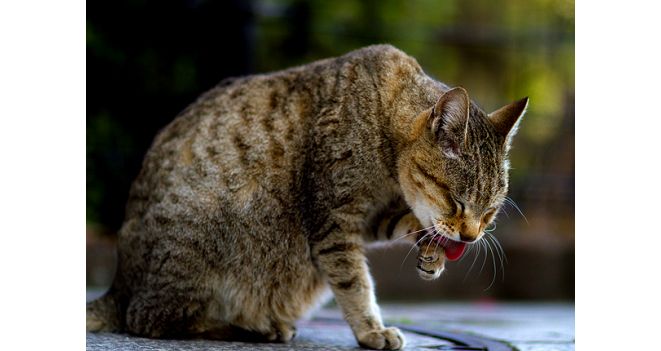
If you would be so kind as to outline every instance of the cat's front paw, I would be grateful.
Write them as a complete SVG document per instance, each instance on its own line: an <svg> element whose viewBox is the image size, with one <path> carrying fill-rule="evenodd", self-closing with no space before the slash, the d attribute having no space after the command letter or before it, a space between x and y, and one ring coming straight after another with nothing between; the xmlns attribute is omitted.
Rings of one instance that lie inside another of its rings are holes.
<svg viewBox="0 0 661 351"><path fill-rule="evenodd" d="M366 348L382 350L397 350L403 348L405 344L405 338L399 329L394 327L390 327L382 329L371 331L358 336L358 342L362 347Z"/></svg>
<svg viewBox="0 0 661 351"><path fill-rule="evenodd" d="M428 241L419 245L419 251L417 269L420 277L425 280L432 280L436 279L440 276L444 269L445 258L443 250L438 244L432 241Z"/></svg>
<svg viewBox="0 0 661 351"><path fill-rule="evenodd" d="M266 335L267 340L271 342L281 342L286 343L292 340L296 335L297 328L293 325L289 325L284 323L280 323L275 325L272 331Z"/></svg>

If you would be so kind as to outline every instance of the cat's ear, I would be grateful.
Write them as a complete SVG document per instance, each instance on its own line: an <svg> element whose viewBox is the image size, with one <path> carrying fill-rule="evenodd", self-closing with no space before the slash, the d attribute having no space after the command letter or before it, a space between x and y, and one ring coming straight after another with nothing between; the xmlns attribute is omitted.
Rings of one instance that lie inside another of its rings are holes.
<svg viewBox="0 0 661 351"><path fill-rule="evenodd" d="M504 137L506 150L508 149L511 142L512 137L516 134L520 120L525 113L528 103L528 96L522 99L505 106L489 114L488 117L490 121L496 130L497 133Z"/></svg>
<svg viewBox="0 0 661 351"><path fill-rule="evenodd" d="M452 158L456 158L460 156L465 145L470 106L470 101L467 93L465 89L461 87L456 87L444 93L439 99L433 108L429 120L430 130L441 147L445 155Z"/></svg>

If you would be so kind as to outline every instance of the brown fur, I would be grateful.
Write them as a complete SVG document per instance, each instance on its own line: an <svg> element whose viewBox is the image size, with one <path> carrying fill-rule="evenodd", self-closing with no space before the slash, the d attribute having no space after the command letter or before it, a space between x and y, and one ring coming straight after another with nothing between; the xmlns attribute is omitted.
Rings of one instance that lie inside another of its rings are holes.
<svg viewBox="0 0 661 351"><path fill-rule="evenodd" d="M507 188L506 151L512 127L523 112L525 101L500 110L497 129L480 109L470 102L464 89L450 89L426 76L415 60L392 46L378 45L284 71L223 81L184 111L157 136L132 187L118 246L119 267L113 284L107 295L88 305L88 330L124 331L147 337L212 337L224 339L246 336L286 342L295 335L295 322L316 304L329 285L360 345L380 349L400 349L405 343L398 329L383 327L364 253L366 243L378 240L420 241L422 266L435 279L442 269L442 250L427 248L429 242L418 230L432 226L449 237L475 240L489 221L481 214L499 207ZM466 210L456 211L457 201L461 201Z"/></svg>

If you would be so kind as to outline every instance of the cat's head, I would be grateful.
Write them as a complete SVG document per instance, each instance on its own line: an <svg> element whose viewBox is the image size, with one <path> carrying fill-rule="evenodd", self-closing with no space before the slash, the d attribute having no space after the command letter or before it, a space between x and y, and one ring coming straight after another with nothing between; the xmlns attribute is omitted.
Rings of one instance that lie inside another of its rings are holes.
<svg viewBox="0 0 661 351"><path fill-rule="evenodd" d="M527 97L487 114L470 101L466 91L459 87L445 92L432 107L417 116L409 135L409 144L402 152L398 160L398 176L407 202L423 226L432 228L448 239L440 243L448 243L445 251L448 259L456 259L462 255L465 244L479 240L494 219L505 200L508 187L508 165L507 155L510 143L528 103Z"/></svg>

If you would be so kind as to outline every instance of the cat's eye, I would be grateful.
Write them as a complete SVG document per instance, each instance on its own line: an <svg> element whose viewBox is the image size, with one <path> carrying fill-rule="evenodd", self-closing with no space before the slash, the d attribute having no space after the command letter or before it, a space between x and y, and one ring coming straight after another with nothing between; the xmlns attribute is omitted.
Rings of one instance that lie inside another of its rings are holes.
<svg viewBox="0 0 661 351"><path fill-rule="evenodd" d="M458 209L459 210L458 215L460 215L464 213L465 207L464 203L462 201L458 200L453 197L454 198L452 198L455 203L455 207L456 205Z"/></svg>

